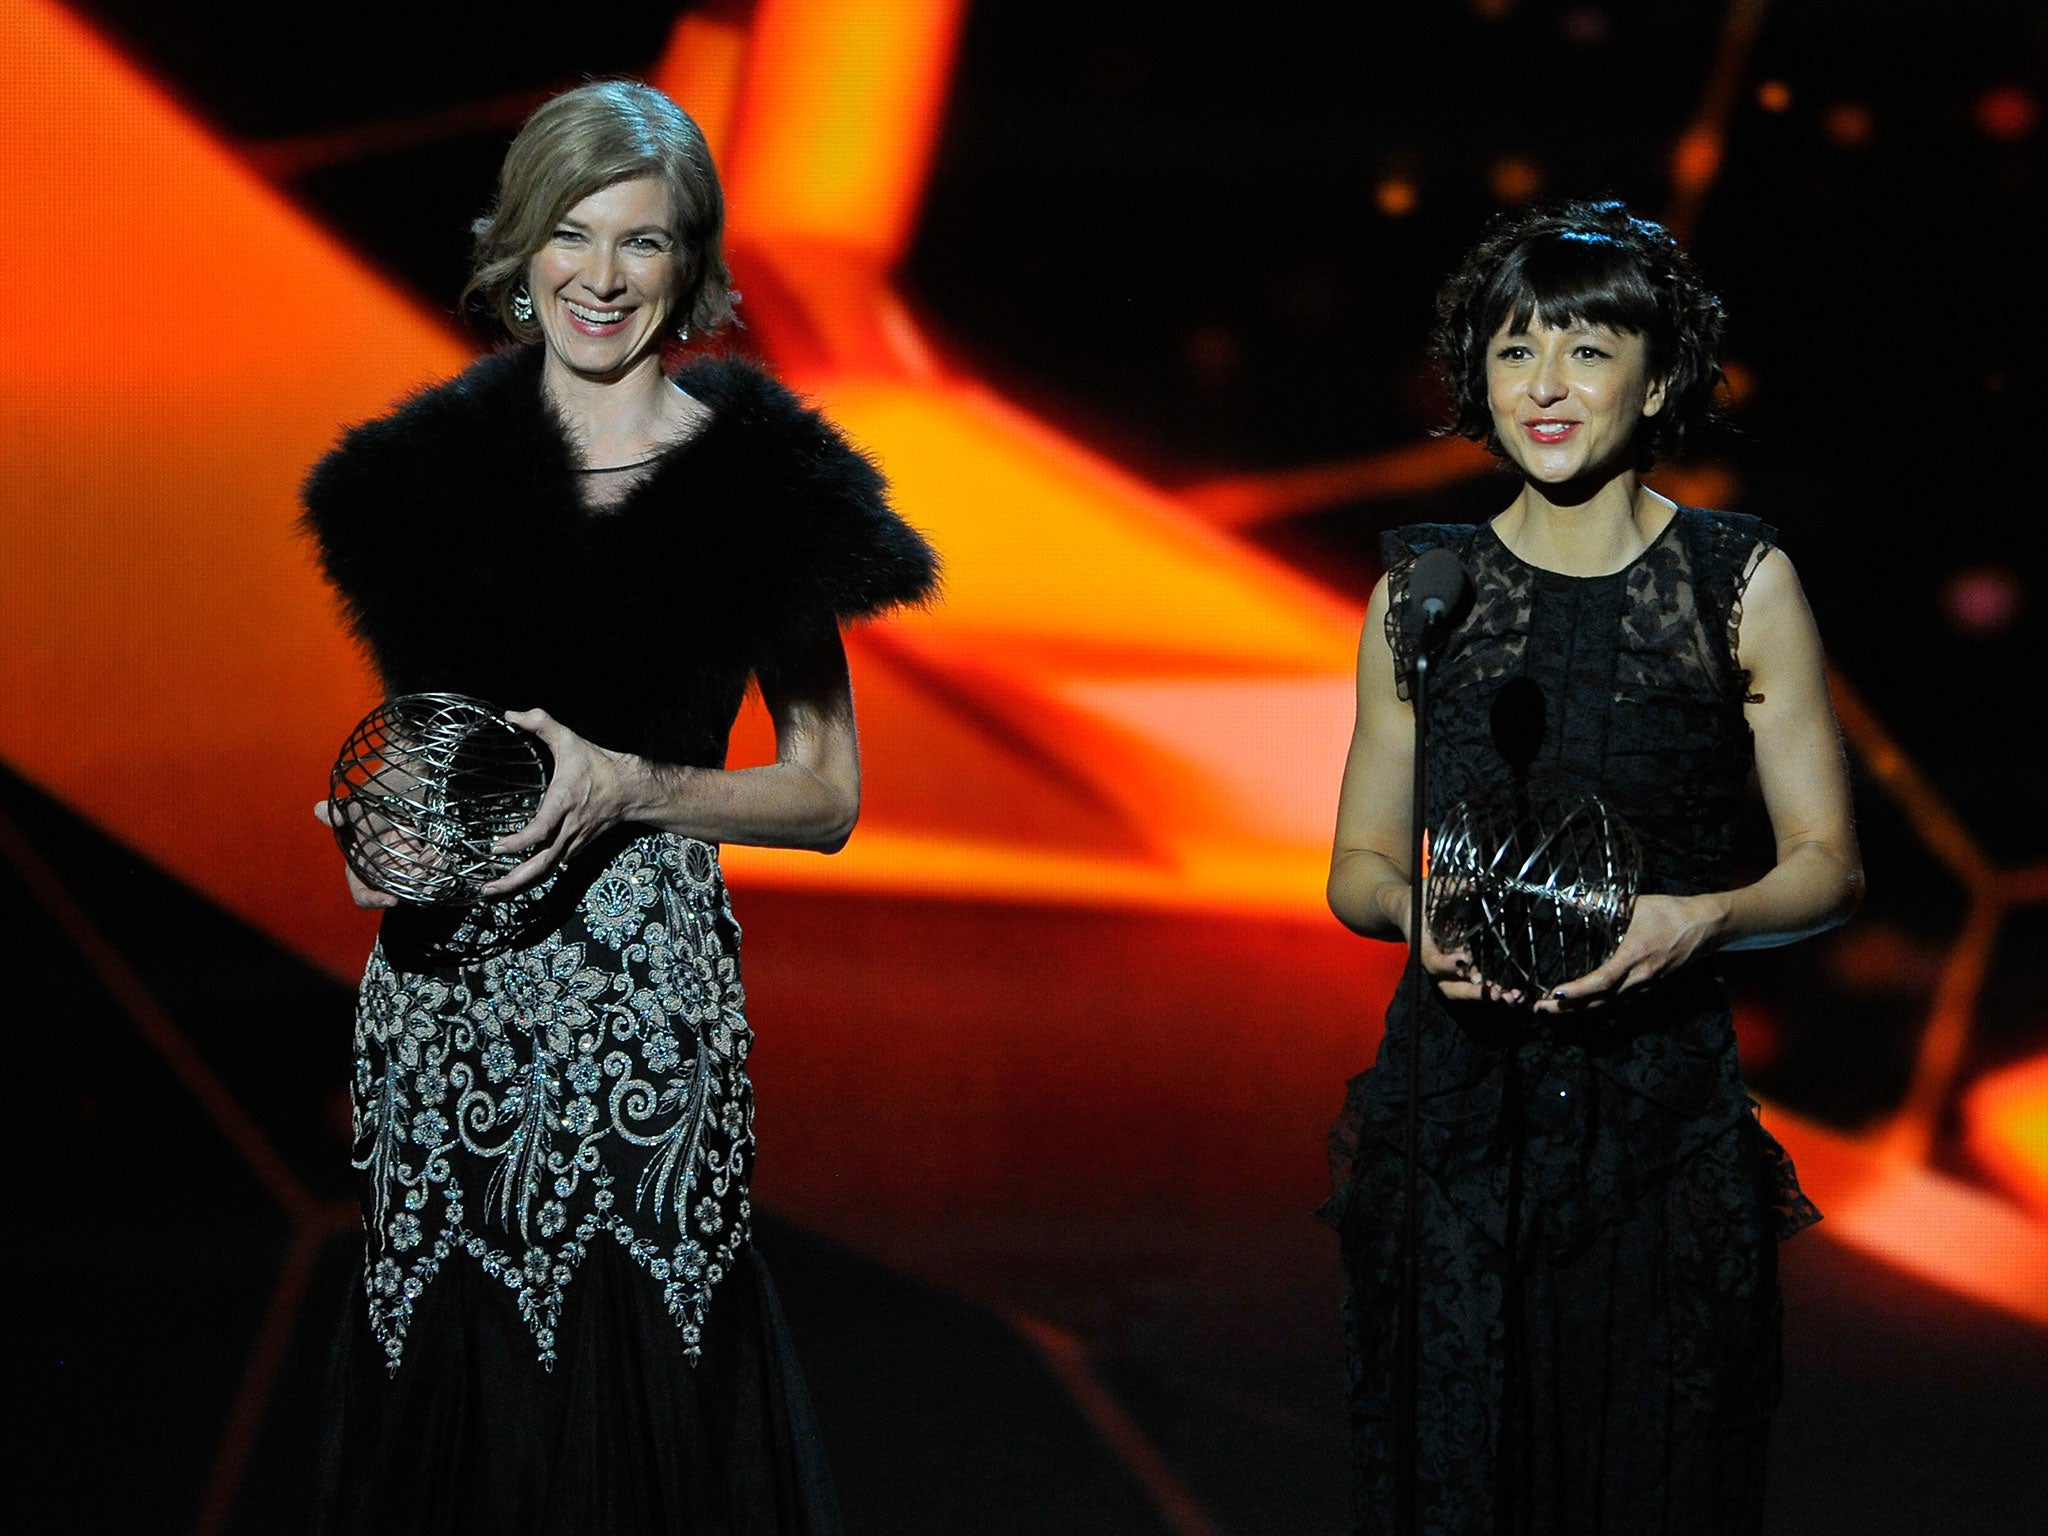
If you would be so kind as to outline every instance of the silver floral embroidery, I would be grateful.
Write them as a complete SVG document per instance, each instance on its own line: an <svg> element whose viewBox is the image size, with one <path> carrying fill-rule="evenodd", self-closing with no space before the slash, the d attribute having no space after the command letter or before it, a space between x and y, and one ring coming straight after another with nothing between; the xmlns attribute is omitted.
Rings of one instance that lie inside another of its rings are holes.
<svg viewBox="0 0 2048 1536"><path fill-rule="evenodd" d="M565 1289L597 1237L615 1240L657 1284L691 1361L699 1357L710 1298L749 1240L753 1108L745 1063L752 1041L737 964L738 935L712 846L676 835L646 834L621 851L587 889L573 917L537 943L435 976L397 971L377 946L360 989L355 1038L355 1167L363 1174L369 1323L395 1373L417 1303L447 1258L459 1250L515 1294L544 1366L552 1368Z"/></svg>

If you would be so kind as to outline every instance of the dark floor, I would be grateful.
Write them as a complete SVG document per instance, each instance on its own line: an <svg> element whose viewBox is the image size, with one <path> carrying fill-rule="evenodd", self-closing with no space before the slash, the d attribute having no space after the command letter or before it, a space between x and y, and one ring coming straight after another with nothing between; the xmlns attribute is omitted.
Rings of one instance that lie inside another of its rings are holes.
<svg viewBox="0 0 2048 1536"><path fill-rule="evenodd" d="M39 1153L17 1265L31 1279L23 1402L33 1405L22 1506L63 1512L57 1529L189 1532L215 1479L226 1531L275 1533L300 1527L326 1348L354 1245L345 1233L323 1241L268 1392L251 1402L239 1471L216 1481L236 1404L294 1230L273 1191L297 1189L315 1212L343 1193L344 1145L338 1106L349 994L124 852L13 777L0 774L0 813L18 834L0 874L14 1028L26 1041L27 1143ZM1070 1254L1076 1283L1004 1299L983 1275L973 1304L770 1215L759 1233L806 1364L852 1530L879 1533L1189 1532L1300 1533L1342 1529L1344 1497L1331 1253L1304 1212L1247 1210L1210 1265L1165 1276L1144 1271L1145 1231ZM1880 1532L2006 1533L2040 1529L2048 1508L2048 1335L1908 1281L1832 1243L1822 1228L1787 1248L1788 1391L1775 1442L1771 1531L1800 1536ZM1132 1440L1108 1438L1006 1313L1027 1311L1082 1338L1094 1380L1190 1501L1169 1517L1131 1465ZM280 1160L267 1188L200 1106L210 1071ZM54 915L68 895L109 950L92 956ZM138 1022L191 1041L182 1078ZM1057 1259L1058 1223L1033 1228L1042 1261Z"/></svg>

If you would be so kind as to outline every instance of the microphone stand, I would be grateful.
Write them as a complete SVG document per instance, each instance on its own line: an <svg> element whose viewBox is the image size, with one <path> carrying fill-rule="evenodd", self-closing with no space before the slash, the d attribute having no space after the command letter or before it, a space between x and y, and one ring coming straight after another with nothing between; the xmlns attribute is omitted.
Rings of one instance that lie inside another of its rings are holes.
<svg viewBox="0 0 2048 1536"><path fill-rule="evenodd" d="M1395 1529L1399 1536L1412 1536L1419 1529L1416 1490L1416 1415L1419 1378L1418 1302L1419 1258L1418 1190L1420 1047L1427 979L1423 965L1428 705L1428 688L1432 652L1444 640L1450 614L1444 601L1433 598L1422 603L1422 622L1412 670L1414 745L1410 847L1411 884L1408 961L1403 979L1409 1028L1403 1134L1403 1181L1401 1255L1394 1387Z"/></svg>

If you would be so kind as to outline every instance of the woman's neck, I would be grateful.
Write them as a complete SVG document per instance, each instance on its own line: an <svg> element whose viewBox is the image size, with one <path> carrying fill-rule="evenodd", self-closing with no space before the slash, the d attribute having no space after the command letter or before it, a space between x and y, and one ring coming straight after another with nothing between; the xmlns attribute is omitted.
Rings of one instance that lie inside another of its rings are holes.
<svg viewBox="0 0 2048 1536"><path fill-rule="evenodd" d="M1514 555L1532 566L1570 576L1605 576L1626 568L1663 530L1675 512L1675 503L1642 485L1633 472L1625 470L1582 496L1575 487L1551 487L1526 478L1519 496L1491 522L1493 530Z"/></svg>
<svg viewBox="0 0 2048 1536"><path fill-rule="evenodd" d="M664 376L658 354L650 353L618 374L602 378L583 376L562 365L552 353L546 359L542 377L543 391L563 421L586 469L636 463L675 441L691 419L693 402Z"/></svg>

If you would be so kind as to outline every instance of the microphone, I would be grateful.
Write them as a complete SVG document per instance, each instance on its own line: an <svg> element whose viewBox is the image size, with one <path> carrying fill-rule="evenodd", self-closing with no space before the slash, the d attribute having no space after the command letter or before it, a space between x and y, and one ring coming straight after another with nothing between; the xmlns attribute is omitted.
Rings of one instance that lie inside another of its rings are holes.
<svg viewBox="0 0 2048 1536"><path fill-rule="evenodd" d="M1402 1134L1403 1178L1394 1406L1395 1482L1395 1526L1403 1534L1416 1531L1416 1410L1419 1373L1419 1266L1418 1183L1420 1047L1426 981L1421 956L1425 922L1425 839L1428 773L1429 683L1434 657L1471 602L1472 582L1456 553L1441 547L1423 551L1408 568L1406 620L1416 647L1409 676L1414 728L1409 866L1418 875L1410 880L1409 958L1403 980L1409 1023L1405 1068L1407 1091Z"/></svg>
<svg viewBox="0 0 2048 1536"><path fill-rule="evenodd" d="M1408 585L1411 624L1424 651L1434 651L1447 637L1449 632L1463 616L1472 594L1471 581L1459 557L1450 549L1438 547L1419 554L1409 571Z"/></svg>

